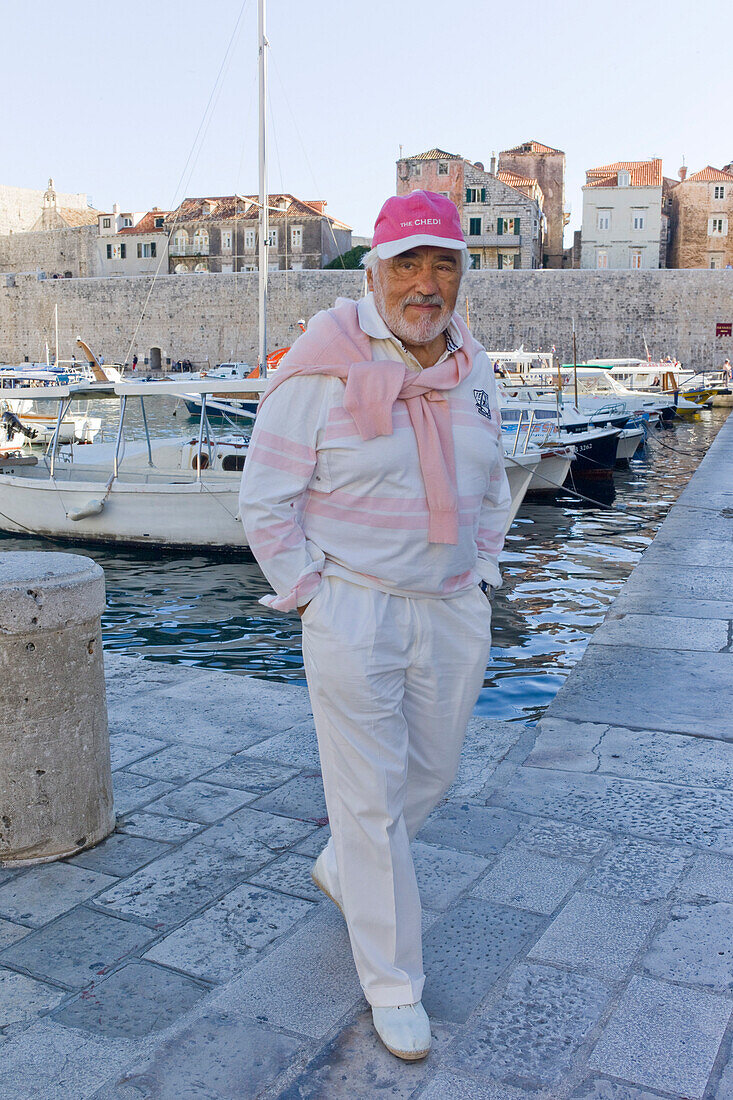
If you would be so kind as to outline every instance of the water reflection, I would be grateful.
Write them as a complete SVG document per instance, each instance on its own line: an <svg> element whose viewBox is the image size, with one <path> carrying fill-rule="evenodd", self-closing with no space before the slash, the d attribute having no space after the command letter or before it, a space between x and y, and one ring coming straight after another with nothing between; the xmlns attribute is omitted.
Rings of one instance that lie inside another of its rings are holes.
<svg viewBox="0 0 733 1100"><path fill-rule="evenodd" d="M555 502L525 504L509 535L502 558L504 586L495 596L492 657L477 710L494 718L531 720L539 717L581 655L592 633L724 420L725 410L704 413L697 424L680 423L660 438L651 437L644 452L613 477L614 510L606 510L563 494ZM304 684L299 619L274 613L257 602L270 589L248 552L219 555L162 553L158 551L71 548L64 544L0 535L0 549L56 549L91 554L105 570L108 605L103 621L105 648L125 653L142 654L149 660L192 665ZM195 430L182 409L172 418L173 403L151 402L147 410L153 434L192 436ZM129 437L140 436L139 414L131 408ZM113 409L107 408L108 436L112 426ZM602 483L596 482L590 495L597 497Z"/></svg>

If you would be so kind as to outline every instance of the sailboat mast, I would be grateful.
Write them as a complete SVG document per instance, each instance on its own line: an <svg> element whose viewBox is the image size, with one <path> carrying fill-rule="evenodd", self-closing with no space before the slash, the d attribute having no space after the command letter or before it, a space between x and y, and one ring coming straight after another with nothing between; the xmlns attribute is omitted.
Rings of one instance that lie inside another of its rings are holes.
<svg viewBox="0 0 733 1100"><path fill-rule="evenodd" d="M58 327L58 304L56 304L54 312L55 326L55 364L58 368L59 356L59 350Z"/></svg>
<svg viewBox="0 0 733 1100"><path fill-rule="evenodd" d="M258 278L259 300L259 318L258 323L259 341L258 364L260 377L265 377L267 373L267 296L269 217L268 205L266 160L267 150L266 132L267 88L267 46L265 16L265 0L258 0L259 85L259 274Z"/></svg>

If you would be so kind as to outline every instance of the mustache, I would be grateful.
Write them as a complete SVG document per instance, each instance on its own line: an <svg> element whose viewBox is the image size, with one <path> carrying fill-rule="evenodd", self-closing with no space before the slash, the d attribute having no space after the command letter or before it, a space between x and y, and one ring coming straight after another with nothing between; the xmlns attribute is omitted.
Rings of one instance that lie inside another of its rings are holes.
<svg viewBox="0 0 733 1100"><path fill-rule="evenodd" d="M433 305L439 307L443 307L445 302L441 295L437 294L429 295L416 294L407 296L401 303L403 309L410 305Z"/></svg>

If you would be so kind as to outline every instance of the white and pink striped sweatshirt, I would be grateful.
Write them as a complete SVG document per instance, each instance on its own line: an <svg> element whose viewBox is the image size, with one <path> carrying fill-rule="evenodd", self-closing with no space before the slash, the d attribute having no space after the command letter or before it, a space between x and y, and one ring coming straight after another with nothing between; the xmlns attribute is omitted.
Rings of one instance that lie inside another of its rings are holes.
<svg viewBox="0 0 733 1100"><path fill-rule="evenodd" d="M423 598L444 598L459 594L482 580L495 587L501 583L497 559L503 544L511 499L504 466L499 411L493 369L483 348L474 355L471 372L443 395L448 403L453 434L458 510L458 544L428 542L428 509L415 436L404 400L395 400L392 412L392 434L364 440L344 404L345 384L340 378L318 374L290 377L269 395L258 413L241 483L240 512L250 547L276 594L260 601L284 612L307 603L319 588L323 575L334 575L396 595ZM408 364L411 358L378 314L370 294L357 305L360 330L369 337L374 359L393 358ZM448 327L446 357L464 342L456 316Z"/></svg>

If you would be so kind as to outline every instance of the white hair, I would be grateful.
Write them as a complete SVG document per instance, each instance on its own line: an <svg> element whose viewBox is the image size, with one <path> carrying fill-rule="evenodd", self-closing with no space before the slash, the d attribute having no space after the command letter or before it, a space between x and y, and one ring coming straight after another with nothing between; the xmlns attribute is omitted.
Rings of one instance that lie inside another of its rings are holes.
<svg viewBox="0 0 733 1100"><path fill-rule="evenodd" d="M377 252L377 248L374 247L363 255L361 261L362 266L368 271L374 271L380 259ZM459 252L460 256L461 272L461 278L468 269L470 264L470 259L467 248L460 250L453 250Z"/></svg>

